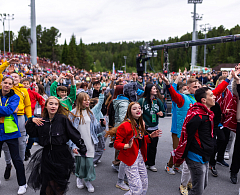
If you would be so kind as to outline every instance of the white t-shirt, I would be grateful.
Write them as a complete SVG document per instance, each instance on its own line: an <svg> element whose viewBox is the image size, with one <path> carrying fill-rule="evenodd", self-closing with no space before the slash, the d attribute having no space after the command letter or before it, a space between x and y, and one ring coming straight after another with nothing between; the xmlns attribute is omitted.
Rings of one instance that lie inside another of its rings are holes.
<svg viewBox="0 0 240 195"><path fill-rule="evenodd" d="M83 139L87 149L86 157L92 157L93 159L95 151L94 146L94 145L91 135L90 130L90 126L91 120L86 110L83 110L84 124L82 122L78 127L78 131L80 132L82 139Z"/></svg>

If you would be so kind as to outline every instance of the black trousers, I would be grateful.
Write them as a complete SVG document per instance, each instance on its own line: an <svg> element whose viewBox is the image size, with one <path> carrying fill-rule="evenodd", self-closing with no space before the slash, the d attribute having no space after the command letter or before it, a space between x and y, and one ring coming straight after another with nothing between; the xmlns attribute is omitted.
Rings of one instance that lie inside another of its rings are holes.
<svg viewBox="0 0 240 195"><path fill-rule="evenodd" d="M233 155L232 160L231 168L230 169L232 173L238 173L240 168L240 123L237 123L236 136L235 142Z"/></svg>
<svg viewBox="0 0 240 195"><path fill-rule="evenodd" d="M152 139L151 143L148 143L147 150L147 160L145 164L149 166L151 166L155 165L155 162L157 150L158 139L160 138L156 137ZM148 133L150 134L155 131L151 131L147 130Z"/></svg>
<svg viewBox="0 0 240 195"><path fill-rule="evenodd" d="M216 165L216 161L215 156L217 152L218 147L217 144L216 135L214 135L214 151L210 158L209 165L211 166L215 166Z"/></svg>
<svg viewBox="0 0 240 195"><path fill-rule="evenodd" d="M221 161L224 160L224 155L229 139L230 134L230 130L228 128L224 127L223 129L219 130L218 138L217 139L218 153L217 157L217 161Z"/></svg>
<svg viewBox="0 0 240 195"><path fill-rule="evenodd" d="M3 141L0 141L0 152L1 154L2 145L5 141L7 145L8 145L10 153L13 163L14 166L16 170L17 179L19 187L20 186L25 185L26 183L25 170L23 162L21 158L20 159L19 150L19 145L18 138L14 138L16 139L11 139Z"/></svg>

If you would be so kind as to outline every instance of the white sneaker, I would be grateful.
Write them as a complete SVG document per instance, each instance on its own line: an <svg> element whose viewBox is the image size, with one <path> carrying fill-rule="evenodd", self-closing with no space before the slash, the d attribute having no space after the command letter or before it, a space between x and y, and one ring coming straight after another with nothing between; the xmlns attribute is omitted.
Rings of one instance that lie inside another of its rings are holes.
<svg viewBox="0 0 240 195"><path fill-rule="evenodd" d="M94 164L94 167L97 167L97 164Z"/></svg>
<svg viewBox="0 0 240 195"><path fill-rule="evenodd" d="M149 166L149 170L154 171L152 172L157 172L157 168L154 166Z"/></svg>
<svg viewBox="0 0 240 195"><path fill-rule="evenodd" d="M28 185L27 187L27 184L26 184L22 186L19 186L18 195L22 195L22 194L26 193Z"/></svg>
<svg viewBox="0 0 240 195"><path fill-rule="evenodd" d="M88 192L94 192L94 188L90 182L91 181L85 181L85 184L88 190Z"/></svg>
<svg viewBox="0 0 240 195"><path fill-rule="evenodd" d="M225 152L224 154L224 158L225 160L229 160L230 158L229 152Z"/></svg>
<svg viewBox="0 0 240 195"><path fill-rule="evenodd" d="M77 186L77 188L82 189L84 188L84 183L83 185L82 179L78 178L77 178L76 182Z"/></svg>

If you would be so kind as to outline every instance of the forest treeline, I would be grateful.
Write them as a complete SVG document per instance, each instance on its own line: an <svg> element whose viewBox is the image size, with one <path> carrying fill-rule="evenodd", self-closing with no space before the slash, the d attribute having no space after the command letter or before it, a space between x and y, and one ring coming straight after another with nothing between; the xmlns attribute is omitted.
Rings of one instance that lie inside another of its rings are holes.
<svg viewBox="0 0 240 195"><path fill-rule="evenodd" d="M127 72L136 71L136 56L139 52L139 46L144 45L145 41L132 41L128 42L124 41L116 43L108 42L109 43L101 42L97 43L85 44L81 38L78 42L74 34L73 34L68 44L66 40L63 45L58 44L58 38L62 36L57 28L53 27L48 29L39 25L37 27L37 52L39 57L43 58L43 57L51 59L53 61L59 61L62 63L73 65L79 68L95 71L111 71L113 62L115 63L116 70L124 69L125 60L123 56L127 56ZM213 67L220 63L236 63L240 62L240 41L233 42L207 45L207 66ZM30 37L31 29L25 26L22 26L16 35L10 30L11 51L18 53L30 53L30 44L31 40ZM175 49L169 49L169 53L170 71L176 71L180 68L189 67L191 60L191 48L177 48ZM229 30L221 26L212 28L212 30L207 33L207 38L236 34L240 34L240 26L238 25ZM158 45L183 41L188 41L192 39L192 33L187 33L179 38L178 36L174 37L169 37L168 40L146 40L152 45ZM149 66L148 71L159 71L162 69L163 57L163 51L158 51L158 56L149 60L148 62ZM204 46L197 46L197 61L198 65L203 66L204 56ZM5 35L6 51L8 51L8 42L9 40L8 31L5 31ZM0 50L3 51L3 32L0 35ZM200 30L198 33L198 38L203 39L205 35Z"/></svg>

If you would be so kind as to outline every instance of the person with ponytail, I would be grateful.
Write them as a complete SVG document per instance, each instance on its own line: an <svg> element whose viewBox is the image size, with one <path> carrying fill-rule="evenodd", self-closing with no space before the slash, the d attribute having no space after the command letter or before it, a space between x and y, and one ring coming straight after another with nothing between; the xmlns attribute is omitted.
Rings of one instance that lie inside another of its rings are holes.
<svg viewBox="0 0 240 195"><path fill-rule="evenodd" d="M87 148L87 152L86 155L78 153L78 148L75 144L74 145L70 139L69 145L75 155L76 165L75 174L77 178L76 182L77 188L82 189L85 185L89 192L94 192L94 188L90 182L95 180L96 176L93 161L95 150L95 146L99 141L97 137L98 134L105 130L106 121L104 120L102 124L98 122L92 111L91 111L89 106L90 102L89 94L82 92L78 94L76 102L76 108L70 112L69 117L72 122L74 127L79 131L82 137Z"/></svg>
<svg viewBox="0 0 240 195"><path fill-rule="evenodd" d="M134 195L144 195L147 193L148 185L148 179L146 167L144 162L146 162L147 158L147 143L151 143L151 140L156 137L160 137L162 132L161 130L157 130L152 132L151 134L147 134L145 130L145 124L143 120L141 106L138 102L131 102L128 107L126 115L124 121L117 127L116 138L114 143L114 147L118 150L120 150L118 158L125 164L125 172L127 176L130 190L124 195L136 194Z"/></svg>

